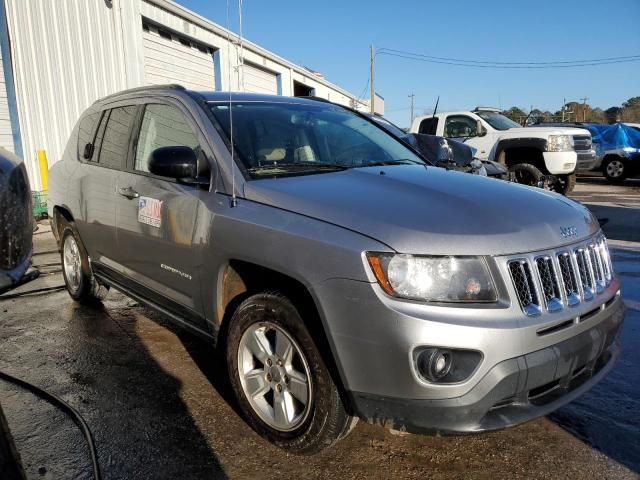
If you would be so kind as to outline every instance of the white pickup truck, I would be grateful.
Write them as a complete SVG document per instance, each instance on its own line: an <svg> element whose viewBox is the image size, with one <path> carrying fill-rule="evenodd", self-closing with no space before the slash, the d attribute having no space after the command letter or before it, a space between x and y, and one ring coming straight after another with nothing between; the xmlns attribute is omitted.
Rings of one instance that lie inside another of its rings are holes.
<svg viewBox="0 0 640 480"><path fill-rule="evenodd" d="M566 194L573 190L576 180L575 171L577 163L576 148L588 145L591 149L591 135L588 130L559 127L533 127L525 129L520 125L501 114L500 109L479 107L472 111L444 112L415 118L410 129L412 133L419 133L437 135L462 141L477 149L477 157L482 160L492 160L504 164L514 174L515 180L521 183L538 186L543 185L557 192Z"/></svg>

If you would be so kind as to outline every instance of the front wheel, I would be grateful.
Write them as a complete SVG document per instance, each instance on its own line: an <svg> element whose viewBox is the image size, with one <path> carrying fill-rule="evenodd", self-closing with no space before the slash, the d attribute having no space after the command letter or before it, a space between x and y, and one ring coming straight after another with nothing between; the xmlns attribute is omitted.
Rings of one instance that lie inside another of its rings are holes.
<svg viewBox="0 0 640 480"><path fill-rule="evenodd" d="M278 293L259 293L245 300L237 309L232 317L227 338L227 360L231 384L247 421L255 431L276 445L293 453L312 454L330 446L345 435L354 424L354 419L347 414L336 386L319 352L294 305L284 296Z"/></svg>
<svg viewBox="0 0 640 480"><path fill-rule="evenodd" d="M577 180L577 175L575 173L568 175L559 175L555 176L555 181L551 185L551 190L564 195L568 195L570 193L574 190Z"/></svg>
<svg viewBox="0 0 640 480"><path fill-rule="evenodd" d="M617 157L611 157L604 160L602 168L605 177L609 182L613 183L617 183L621 182L625 180L627 176L627 170L625 162L621 158Z"/></svg>

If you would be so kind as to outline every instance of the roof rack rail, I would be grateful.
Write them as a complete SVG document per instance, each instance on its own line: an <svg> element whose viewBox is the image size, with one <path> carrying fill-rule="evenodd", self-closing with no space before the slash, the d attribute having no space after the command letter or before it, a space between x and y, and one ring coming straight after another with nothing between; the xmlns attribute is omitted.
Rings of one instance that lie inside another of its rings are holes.
<svg viewBox="0 0 640 480"><path fill-rule="evenodd" d="M101 98L96 102L101 102L122 95L144 91L155 90L173 90L186 91L185 87L179 84L171 83L173 84L153 85L136 87L116 92L107 96Z"/></svg>

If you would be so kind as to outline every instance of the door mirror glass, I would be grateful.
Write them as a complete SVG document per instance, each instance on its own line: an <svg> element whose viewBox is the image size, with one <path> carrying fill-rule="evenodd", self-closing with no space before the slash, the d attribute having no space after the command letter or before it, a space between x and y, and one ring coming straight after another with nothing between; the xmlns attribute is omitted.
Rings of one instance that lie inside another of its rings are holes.
<svg viewBox="0 0 640 480"><path fill-rule="evenodd" d="M148 159L149 172L159 176L176 179L193 180L198 176L197 162L197 158L196 154L192 148L185 146L165 146L153 150Z"/></svg>
<svg viewBox="0 0 640 480"><path fill-rule="evenodd" d="M476 134L478 137L482 137L487 135L487 130L479 119L478 121L477 119Z"/></svg>

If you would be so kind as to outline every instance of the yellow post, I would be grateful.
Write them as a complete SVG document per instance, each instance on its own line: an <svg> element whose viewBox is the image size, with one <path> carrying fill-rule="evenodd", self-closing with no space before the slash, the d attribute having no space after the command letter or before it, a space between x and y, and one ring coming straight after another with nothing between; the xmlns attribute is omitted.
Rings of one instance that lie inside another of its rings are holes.
<svg viewBox="0 0 640 480"><path fill-rule="evenodd" d="M37 153L41 182L41 187L42 191L48 191L48 164L45 150L38 150Z"/></svg>

